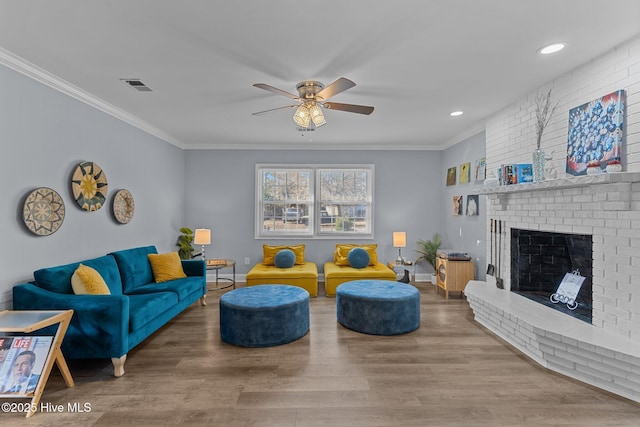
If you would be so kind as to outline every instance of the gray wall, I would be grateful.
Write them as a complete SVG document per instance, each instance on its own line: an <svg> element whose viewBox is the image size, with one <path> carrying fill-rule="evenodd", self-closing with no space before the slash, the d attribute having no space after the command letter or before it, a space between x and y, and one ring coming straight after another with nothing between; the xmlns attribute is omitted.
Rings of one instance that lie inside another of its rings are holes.
<svg viewBox="0 0 640 427"><path fill-rule="evenodd" d="M402 254L409 259L415 259L416 240L430 238L438 231L444 236L446 245L469 251L484 264L484 254L475 249L475 241L484 239L484 201L481 201L481 217L450 217L451 194L445 187L446 167L484 156L484 134L470 138L445 151L366 151L202 150L184 151L98 110L5 67L0 65L0 195L0 231L5 243L0 250L0 308L11 308L11 289L16 284L31 280L33 270L103 255L110 251L144 245L156 245L161 252L174 251L179 228L183 226L212 228L212 244L207 247L207 256L238 259L238 275L244 274L262 258L262 244L280 244L286 240L254 239L255 163L352 164L375 164L375 184L374 241L379 244L378 254L381 260L394 260L398 254L391 242L392 231L406 231L408 243ZM66 216L60 229L52 235L40 238L28 231L22 222L22 207L27 194L37 187L51 187L60 194L66 204ZM70 178L77 164L86 159L102 166L110 182L106 206L95 213L79 209L72 197ZM133 220L127 225L117 224L111 212L112 196L121 188L129 189L135 198L136 210ZM295 239L307 243L307 258L320 265L331 259L336 241L323 239ZM428 280L429 266L421 264L417 269L418 280ZM244 257L251 257L250 265L244 266ZM463 229L463 239L456 234L461 225Z"/></svg>
<svg viewBox="0 0 640 427"><path fill-rule="evenodd" d="M183 222L185 175L184 151L145 133L138 129L5 67L0 65L0 181L0 235L4 238L0 250L0 307L11 308L11 290L14 285L33 278L32 272L39 268L67 263L102 255L113 250L144 245L156 245L159 251L174 250L177 231ZM37 236L28 231L22 220L22 207L27 194L38 187L49 187L57 191L65 202L66 216L60 229L49 237ZM95 212L85 212L73 201L70 179L74 169L83 160L94 161L105 171L109 184L106 206ZM134 195L136 210L133 220L127 225L118 225L111 214L111 203L115 190L127 188Z"/></svg>
<svg viewBox="0 0 640 427"><path fill-rule="evenodd" d="M406 258L415 259L416 240L430 237L442 228L443 214L440 203L443 183L443 176L441 172L442 153L438 151L343 151L193 150L186 153L187 175L185 225L195 228L212 228L212 244L206 248L207 256L234 259L238 261L237 274L245 274L253 264L262 261L262 244L282 244L293 240L254 239L255 177L255 163L343 164L358 163L375 164L374 201L374 242L378 244L378 255L381 260L395 260L398 251L392 245L392 231L407 231L407 246L402 253ZM323 263L332 259L336 241L323 239L294 239L306 244L306 259L317 263L321 273ZM244 266L244 257L251 257L251 265ZM431 267L418 267L418 274ZM356 240L346 239L341 242L350 242Z"/></svg>
<svg viewBox="0 0 640 427"><path fill-rule="evenodd" d="M473 176L474 160L485 157L485 133L481 132L458 143L443 152L442 174L444 178L449 167L457 167L457 173L456 186L443 186L442 208L443 222L442 232L443 242L442 247L468 252L472 257L475 263L475 277L479 280L484 280L486 275L486 210L486 196L479 196L479 216L466 216L467 202L467 195L471 194L473 190L483 186L483 183L475 183ZM460 165L467 162L471 162L471 177L469 184L459 184L460 172ZM463 216L452 216L453 209L452 204L453 197L463 195Z"/></svg>

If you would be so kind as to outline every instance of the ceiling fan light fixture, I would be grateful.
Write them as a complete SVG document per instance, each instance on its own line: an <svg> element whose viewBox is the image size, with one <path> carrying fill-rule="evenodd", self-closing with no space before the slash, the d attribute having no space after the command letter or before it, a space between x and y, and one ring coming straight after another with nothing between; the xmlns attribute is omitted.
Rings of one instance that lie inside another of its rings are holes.
<svg viewBox="0 0 640 427"><path fill-rule="evenodd" d="M315 103L309 107L308 110L315 127L319 127L325 124L326 124L326 120L324 116L321 108L321 106Z"/></svg>
<svg viewBox="0 0 640 427"><path fill-rule="evenodd" d="M311 120L311 116L309 111L307 107L302 103L297 109L293 116L294 121L299 127L304 128L308 128L310 124Z"/></svg>
<svg viewBox="0 0 640 427"><path fill-rule="evenodd" d="M252 114L257 115L281 109L298 107L292 117L299 129L308 129L313 120L313 129L327 124L323 111L324 108L360 114L369 115L373 112L374 107L360 105L340 103L326 103L328 99L355 86L355 83L346 78L342 77L325 87L322 83L315 81L303 81L297 84L298 96L291 93L263 83L257 83L252 86L295 100L300 104L286 106L258 112Z"/></svg>

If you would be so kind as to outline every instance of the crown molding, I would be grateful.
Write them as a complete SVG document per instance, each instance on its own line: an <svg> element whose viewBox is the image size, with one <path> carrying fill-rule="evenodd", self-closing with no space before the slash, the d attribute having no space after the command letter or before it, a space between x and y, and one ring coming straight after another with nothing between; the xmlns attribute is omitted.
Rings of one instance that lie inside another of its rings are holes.
<svg viewBox="0 0 640 427"><path fill-rule="evenodd" d="M163 131L105 101L58 77L12 53L0 47L0 64L75 99L116 118L137 128L168 143L184 149L185 144Z"/></svg>
<svg viewBox="0 0 640 427"><path fill-rule="evenodd" d="M259 143L244 143L238 144L218 143L214 144L202 143L190 144L183 148L187 150L298 150L325 151L323 150L338 151L352 150L355 151L440 151L442 147L436 146L430 146L418 143L414 144L409 143L394 145L386 144L382 145L370 144L346 143L336 144L306 144L273 142L263 142Z"/></svg>

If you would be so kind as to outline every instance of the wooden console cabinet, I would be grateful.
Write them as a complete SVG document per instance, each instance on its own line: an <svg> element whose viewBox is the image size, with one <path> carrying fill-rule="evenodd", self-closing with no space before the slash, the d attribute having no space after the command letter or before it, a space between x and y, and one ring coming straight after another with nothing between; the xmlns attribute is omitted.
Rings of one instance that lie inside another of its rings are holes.
<svg viewBox="0 0 640 427"><path fill-rule="evenodd" d="M445 291L445 295L447 300L450 291L459 291L461 294L469 280L474 280L474 264L472 260L468 261L457 261L437 258L437 284L436 293L440 287Z"/></svg>

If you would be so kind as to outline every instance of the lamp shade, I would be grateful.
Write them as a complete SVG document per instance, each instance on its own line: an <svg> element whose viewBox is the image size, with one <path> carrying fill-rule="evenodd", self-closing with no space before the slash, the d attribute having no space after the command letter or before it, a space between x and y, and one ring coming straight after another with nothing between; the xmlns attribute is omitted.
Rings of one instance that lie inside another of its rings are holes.
<svg viewBox="0 0 640 427"><path fill-rule="evenodd" d="M308 128L310 124L311 120L311 116L307 107L303 104L298 107L298 108L294 114L293 119L297 125L303 128Z"/></svg>
<svg viewBox="0 0 640 427"><path fill-rule="evenodd" d="M406 232L393 232L393 246L399 248L406 247Z"/></svg>
<svg viewBox="0 0 640 427"><path fill-rule="evenodd" d="M198 245L207 245L211 243L211 230L209 229L197 229L195 230L194 239L194 243Z"/></svg>
<svg viewBox="0 0 640 427"><path fill-rule="evenodd" d="M315 127L319 127L325 124L326 124L326 120L323 114L321 107L317 104L313 104L312 106L308 108L308 110Z"/></svg>

